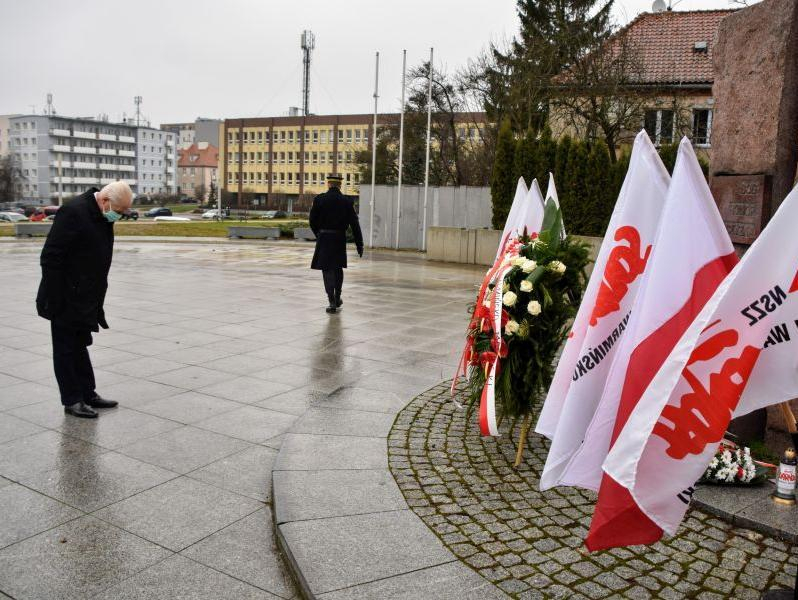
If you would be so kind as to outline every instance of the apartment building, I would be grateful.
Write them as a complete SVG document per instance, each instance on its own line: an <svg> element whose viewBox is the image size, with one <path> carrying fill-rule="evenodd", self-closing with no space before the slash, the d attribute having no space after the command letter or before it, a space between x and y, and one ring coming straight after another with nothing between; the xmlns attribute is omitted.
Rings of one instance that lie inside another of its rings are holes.
<svg viewBox="0 0 798 600"><path fill-rule="evenodd" d="M212 119L199 117L194 122L182 123L162 124L160 128L165 131L171 132L177 134L179 149L183 150L187 149L196 143L205 143L218 148L220 142L219 135L219 127L222 121L216 119Z"/></svg>
<svg viewBox="0 0 798 600"><path fill-rule="evenodd" d="M126 181L136 194L165 193L176 193L175 156L176 138L174 134L126 123L113 123L97 119L38 115L20 115L9 118L10 152L15 155L23 177L20 194L23 201L35 203L49 203L81 193L91 186L98 187L117 180ZM161 135L161 139L153 138L152 133Z"/></svg>
<svg viewBox="0 0 798 600"><path fill-rule="evenodd" d="M179 151L178 172L178 184L181 195L192 197L202 202L208 201L212 186L216 186L218 159L218 148L205 142L199 142Z"/></svg>
<svg viewBox="0 0 798 600"><path fill-rule="evenodd" d="M8 154L10 150L10 118L17 115L0 115L0 158L1 158Z"/></svg>

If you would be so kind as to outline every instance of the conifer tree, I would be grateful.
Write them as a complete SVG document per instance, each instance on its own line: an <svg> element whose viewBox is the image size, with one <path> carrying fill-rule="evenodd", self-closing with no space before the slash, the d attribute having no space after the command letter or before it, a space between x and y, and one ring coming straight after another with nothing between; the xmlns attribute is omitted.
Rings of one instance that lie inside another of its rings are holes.
<svg viewBox="0 0 798 600"><path fill-rule="evenodd" d="M531 185L531 181L535 176L535 172L537 157L537 141L534 133L530 130L523 137L518 140L515 157L515 180L519 177L523 177L527 185Z"/></svg>
<svg viewBox="0 0 798 600"><path fill-rule="evenodd" d="M514 176L515 168L514 157L516 144L509 121L505 120L500 127L497 140L497 144L491 180L491 192L493 213L492 222L494 229L503 229L508 215L513 198L517 179Z"/></svg>

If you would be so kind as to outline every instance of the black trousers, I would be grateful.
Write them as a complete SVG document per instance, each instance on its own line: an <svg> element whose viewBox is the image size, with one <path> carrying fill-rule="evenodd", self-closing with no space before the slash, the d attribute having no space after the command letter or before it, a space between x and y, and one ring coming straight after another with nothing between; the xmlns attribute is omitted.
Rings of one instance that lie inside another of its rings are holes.
<svg viewBox="0 0 798 600"><path fill-rule="evenodd" d="M92 365L87 347L92 344L91 331L78 329L67 325L51 322L54 369L60 392L62 405L70 405L80 401L85 401L92 397L95 392L96 385Z"/></svg>
<svg viewBox="0 0 798 600"><path fill-rule="evenodd" d="M337 269L325 270L322 271L326 293L331 304L334 304L336 299L340 298L341 294L344 276L343 268L335 268Z"/></svg>

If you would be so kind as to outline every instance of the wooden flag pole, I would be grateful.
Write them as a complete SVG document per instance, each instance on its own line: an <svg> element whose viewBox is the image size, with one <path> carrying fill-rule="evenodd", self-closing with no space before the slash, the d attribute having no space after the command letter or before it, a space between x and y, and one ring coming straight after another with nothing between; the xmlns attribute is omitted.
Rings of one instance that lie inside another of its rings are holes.
<svg viewBox="0 0 798 600"><path fill-rule="evenodd" d="M524 418L521 428L520 438L518 443L515 461L513 467L517 469L521 464L523 452L526 440L531 423L531 416L528 412Z"/></svg>
<svg viewBox="0 0 798 600"><path fill-rule="evenodd" d="M787 429L790 434L794 434L798 433L798 426L796 423L796 418L791 409L789 402L784 402L779 405L786 424Z"/></svg>

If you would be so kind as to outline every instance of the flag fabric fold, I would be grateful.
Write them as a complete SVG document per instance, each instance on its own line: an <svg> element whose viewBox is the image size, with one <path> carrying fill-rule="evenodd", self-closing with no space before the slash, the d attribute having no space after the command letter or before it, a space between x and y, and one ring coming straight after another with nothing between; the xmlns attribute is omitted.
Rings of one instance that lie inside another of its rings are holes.
<svg viewBox="0 0 798 600"><path fill-rule="evenodd" d="M736 255L689 140L685 137L681 142L657 237L634 309L634 314L619 353L627 358L613 364L595 414L585 433L584 441L573 457L566 481L595 488L600 482L599 497L586 544L590 551L611 547L654 542L662 536L662 528L643 511L625 488L614 479L602 474L602 465L616 440L636 407L642 407L642 396L681 337L737 262ZM661 473L650 473L655 478L662 477Z"/></svg>
<svg viewBox="0 0 798 600"><path fill-rule="evenodd" d="M798 191L797 187L788 196L770 222L736 267L715 292L675 346L641 397L605 461L604 470L616 486L628 494L641 513L662 530L674 535L687 509L694 485L714 455L731 418L744 415L753 410L798 397L798 240L794 226L798 219ZM613 546L628 543L626 536L613 536Z"/></svg>
<svg viewBox="0 0 798 600"><path fill-rule="evenodd" d="M659 226L670 178L647 134L641 130L635 141L628 171L571 332L565 346L536 427L537 432L553 440L541 479L541 490L563 484L563 476L575 452L579 449L602 394L610 368L617 359L620 346L631 317L640 282L645 271Z"/></svg>

